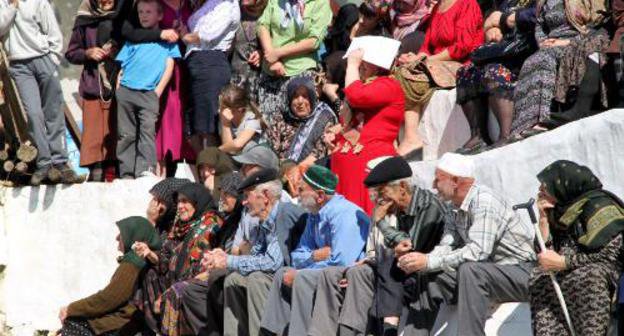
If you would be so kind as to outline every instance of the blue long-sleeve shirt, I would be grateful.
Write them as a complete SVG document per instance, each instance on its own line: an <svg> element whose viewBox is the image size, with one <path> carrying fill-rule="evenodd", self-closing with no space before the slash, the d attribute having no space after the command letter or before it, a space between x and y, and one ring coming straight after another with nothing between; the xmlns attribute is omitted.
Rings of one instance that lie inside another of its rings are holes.
<svg viewBox="0 0 624 336"><path fill-rule="evenodd" d="M320 209L319 213L309 215L305 229L297 247L291 254L292 265L297 269L317 269L332 266L348 266L364 257L364 252L370 221L368 217L358 206L347 200L341 195L336 194ZM317 262L313 261L312 252L328 245L331 249L331 254L328 259Z"/></svg>
<svg viewBox="0 0 624 336"><path fill-rule="evenodd" d="M277 203L272 209L267 219L257 227L257 231L256 241L251 250L249 255L240 256L228 255L227 260L227 269L230 271L236 271L243 275L246 275L255 271L274 272L278 270L284 264L284 257L278 239L275 228L277 215L281 204Z"/></svg>

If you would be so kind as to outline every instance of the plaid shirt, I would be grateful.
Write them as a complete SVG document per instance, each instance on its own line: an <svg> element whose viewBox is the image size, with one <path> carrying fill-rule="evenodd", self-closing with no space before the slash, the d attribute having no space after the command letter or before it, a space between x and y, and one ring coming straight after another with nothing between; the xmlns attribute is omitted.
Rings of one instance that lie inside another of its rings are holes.
<svg viewBox="0 0 624 336"><path fill-rule="evenodd" d="M455 211L454 220L446 224L441 242L428 256L427 272L441 270L450 271L455 269L464 262L474 261L479 262L493 262L499 264L517 264L523 262L534 261L536 257L533 249L533 242L535 235L534 227L530 223L526 223L512 208L508 203L489 188L482 186L473 185L467 195L459 209Z"/></svg>
<svg viewBox="0 0 624 336"><path fill-rule="evenodd" d="M253 246L249 255L239 256L227 255L227 270L238 272L243 275L247 275L255 271L260 271L272 273L278 270L283 265L284 259L276 231L276 219L279 208L281 204L278 201L272 209L268 218L257 227L257 235Z"/></svg>

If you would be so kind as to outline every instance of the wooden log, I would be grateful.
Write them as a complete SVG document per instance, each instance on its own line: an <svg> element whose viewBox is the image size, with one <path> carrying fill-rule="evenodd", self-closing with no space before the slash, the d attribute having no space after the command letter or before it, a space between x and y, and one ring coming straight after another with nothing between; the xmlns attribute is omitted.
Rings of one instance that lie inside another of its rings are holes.
<svg viewBox="0 0 624 336"><path fill-rule="evenodd" d="M7 150L0 150L0 161L4 161L8 160L9 156L9 154Z"/></svg>
<svg viewBox="0 0 624 336"><path fill-rule="evenodd" d="M37 157L38 152L36 147L31 144L29 140L24 143L20 144L20 145L17 151L16 155L19 160L22 161L26 163L30 163L34 161Z"/></svg>
<svg viewBox="0 0 624 336"><path fill-rule="evenodd" d="M15 163L11 160L6 160L3 165L3 169L6 173L10 173L14 170L15 166Z"/></svg>
<svg viewBox="0 0 624 336"><path fill-rule="evenodd" d="M28 164L20 161L15 166L15 171L20 174L26 174L28 171Z"/></svg>
<svg viewBox="0 0 624 336"><path fill-rule="evenodd" d="M65 102L63 105L65 118L66 122L67 128L78 149L79 151L81 147L81 132L69 108Z"/></svg>

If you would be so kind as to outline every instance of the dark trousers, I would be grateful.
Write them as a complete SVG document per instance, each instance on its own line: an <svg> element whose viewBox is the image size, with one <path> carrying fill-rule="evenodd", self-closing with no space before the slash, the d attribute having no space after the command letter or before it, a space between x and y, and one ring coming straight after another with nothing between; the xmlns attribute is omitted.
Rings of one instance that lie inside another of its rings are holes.
<svg viewBox="0 0 624 336"><path fill-rule="evenodd" d="M229 83L231 76L231 69L225 53L221 51L194 51L187 59L187 65L190 77L191 105L191 130L192 134L216 134L219 109L219 96L220 92L225 85Z"/></svg>
<svg viewBox="0 0 624 336"><path fill-rule="evenodd" d="M224 300L223 295L224 281L226 274L225 270L210 271L208 280L191 282L184 290L182 294L182 309L195 335L206 336L214 336L223 335L223 318Z"/></svg>
<svg viewBox="0 0 624 336"><path fill-rule="evenodd" d="M456 272L448 272L440 273L436 276L430 275L416 276L411 288L405 289L410 300L409 311L404 336L423 335L428 335L433 327L441 303L456 304L458 313L458 335L469 335L474 336L485 335L484 328L489 311L490 302L502 303L509 302L528 302L529 296L528 286L530 271L534 265L528 263L516 265L502 265L484 262L468 262L461 265Z"/></svg>
<svg viewBox="0 0 624 336"><path fill-rule="evenodd" d="M135 177L146 171L155 171L156 159L155 137L156 131L155 127L159 112L159 99L154 91L143 91L135 90L120 86L116 93L117 105L117 115L118 141L116 149L119 162L120 177L131 176Z"/></svg>

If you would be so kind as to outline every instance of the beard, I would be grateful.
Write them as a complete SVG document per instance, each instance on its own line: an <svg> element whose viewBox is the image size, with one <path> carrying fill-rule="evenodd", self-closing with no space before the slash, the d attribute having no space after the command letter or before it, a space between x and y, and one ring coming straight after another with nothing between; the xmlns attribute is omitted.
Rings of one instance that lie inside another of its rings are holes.
<svg viewBox="0 0 624 336"><path fill-rule="evenodd" d="M299 200L299 205L305 210L310 213L314 214L318 214L319 210L320 210L317 203L315 199L310 197L301 197L300 195Z"/></svg>

